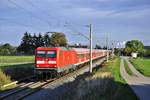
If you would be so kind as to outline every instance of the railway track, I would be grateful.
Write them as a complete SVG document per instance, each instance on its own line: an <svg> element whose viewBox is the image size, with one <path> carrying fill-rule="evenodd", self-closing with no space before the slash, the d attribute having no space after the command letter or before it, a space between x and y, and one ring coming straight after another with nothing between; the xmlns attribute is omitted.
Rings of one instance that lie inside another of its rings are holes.
<svg viewBox="0 0 150 100"><path fill-rule="evenodd" d="M87 70L88 70L87 66L83 66L85 67L82 67L76 70L61 77L48 80L46 82L42 82L40 81L26 84L26 87L25 85L22 87L21 87L15 91L13 91L1 96L0 99L5 100L19 100L24 98L38 91L43 88L45 88L49 86L52 86L56 84L60 84L61 82L62 81L67 79L70 78L77 76L80 72L86 69Z"/></svg>
<svg viewBox="0 0 150 100"><path fill-rule="evenodd" d="M32 82L28 83L25 85L21 86L18 88L12 91L10 91L4 95L1 96L0 99L5 100L18 100L28 95L32 94L32 93L37 91L38 90L43 86L54 80L55 79L49 79L51 80L47 80L47 82L42 82L40 81L36 82Z"/></svg>
<svg viewBox="0 0 150 100"><path fill-rule="evenodd" d="M2 94L6 94L11 91L13 91L20 87L23 87L28 86L28 85L33 83L33 79L34 81L36 77L35 76L35 75L32 76L30 76L22 79L18 81L15 81L11 83L3 85L2 87L4 88L14 84L16 84L18 85L14 88L10 90L6 90L2 92L1 93L0 98Z"/></svg>

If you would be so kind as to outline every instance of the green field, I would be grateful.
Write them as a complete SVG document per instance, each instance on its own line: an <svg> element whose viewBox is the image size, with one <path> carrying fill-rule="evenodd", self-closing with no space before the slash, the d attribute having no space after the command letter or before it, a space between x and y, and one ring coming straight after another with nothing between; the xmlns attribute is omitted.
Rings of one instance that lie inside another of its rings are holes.
<svg viewBox="0 0 150 100"><path fill-rule="evenodd" d="M13 88L14 86L7 87L5 88L1 88L1 86L2 86L16 80L19 80L25 77L33 75L34 61L34 56L0 56L0 91L3 90Z"/></svg>
<svg viewBox="0 0 150 100"><path fill-rule="evenodd" d="M130 60L131 62L137 70L141 73L146 76L149 76L150 78L150 59L146 58L138 58L136 59L132 59Z"/></svg>
<svg viewBox="0 0 150 100"><path fill-rule="evenodd" d="M9 67L16 67L14 66L19 67L20 64L20 66L26 64L34 63L34 56L0 56L0 68Z"/></svg>
<svg viewBox="0 0 150 100"><path fill-rule="evenodd" d="M23 77L24 75L24 77L30 75L32 72L33 67L34 69L34 56L0 56L0 69L5 73L11 77L11 79L19 79Z"/></svg>

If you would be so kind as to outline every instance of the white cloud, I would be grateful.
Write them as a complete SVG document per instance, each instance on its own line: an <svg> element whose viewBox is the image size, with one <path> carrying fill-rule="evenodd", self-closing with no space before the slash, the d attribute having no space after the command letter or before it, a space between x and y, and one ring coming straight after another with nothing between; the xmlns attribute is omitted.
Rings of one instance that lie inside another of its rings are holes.
<svg viewBox="0 0 150 100"><path fill-rule="evenodd" d="M143 9L136 9L132 10L120 11L115 11L109 14L111 17L125 18L139 18L143 17L150 16L150 8L147 8Z"/></svg>

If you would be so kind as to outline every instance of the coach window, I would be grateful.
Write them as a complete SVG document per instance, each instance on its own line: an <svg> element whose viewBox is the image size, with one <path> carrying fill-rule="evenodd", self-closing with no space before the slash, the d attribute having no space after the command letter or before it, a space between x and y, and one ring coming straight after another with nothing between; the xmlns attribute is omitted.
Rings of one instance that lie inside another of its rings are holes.
<svg viewBox="0 0 150 100"><path fill-rule="evenodd" d="M56 51L48 51L47 53L47 57L54 58L56 57Z"/></svg>
<svg viewBox="0 0 150 100"><path fill-rule="evenodd" d="M37 57L46 57L46 51L37 51Z"/></svg>
<svg viewBox="0 0 150 100"><path fill-rule="evenodd" d="M78 54L78 58L81 58L81 54Z"/></svg>
<svg viewBox="0 0 150 100"><path fill-rule="evenodd" d="M84 58L84 54L80 54L80 58Z"/></svg>

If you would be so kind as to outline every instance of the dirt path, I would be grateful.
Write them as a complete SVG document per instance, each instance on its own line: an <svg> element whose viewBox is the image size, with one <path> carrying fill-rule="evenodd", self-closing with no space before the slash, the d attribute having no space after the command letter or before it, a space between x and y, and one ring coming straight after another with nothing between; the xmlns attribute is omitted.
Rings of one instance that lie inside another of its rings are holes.
<svg viewBox="0 0 150 100"><path fill-rule="evenodd" d="M128 58L122 57L121 56L120 71L121 75L126 81L136 94L140 99L141 100L150 100L150 77L146 77L144 76L136 70L133 66L128 60ZM128 64L129 67L134 75L132 76L129 75L126 71L124 67L124 61L122 60L126 60Z"/></svg>

